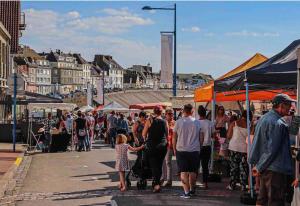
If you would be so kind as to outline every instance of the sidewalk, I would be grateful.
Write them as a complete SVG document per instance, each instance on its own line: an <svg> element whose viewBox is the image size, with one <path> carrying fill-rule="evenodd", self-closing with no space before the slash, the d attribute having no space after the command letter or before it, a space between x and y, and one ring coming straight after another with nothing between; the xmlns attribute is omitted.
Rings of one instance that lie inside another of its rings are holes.
<svg viewBox="0 0 300 206"><path fill-rule="evenodd" d="M0 143L0 198L4 195L7 188L10 183L10 181L13 177L16 170L22 161L23 156L25 151L25 148L21 145L17 144L16 147L16 152L13 152L13 145L8 143Z"/></svg>
<svg viewBox="0 0 300 206"><path fill-rule="evenodd" d="M2 201L10 202L14 201L19 206L51 206L57 205L72 206L76 205L85 206L99 205L128 206L134 205L149 206L159 205L172 206L184 206L201 205L206 206L225 205L232 206L241 205L239 201L240 191L231 192L225 189L228 183L226 179L223 183L211 183L208 190L198 189L196 196L188 200L182 199L179 197L182 190L180 181L174 176L174 186L168 189L164 188L160 194L152 194L149 180L148 185L148 189L139 192L136 187L136 181L132 177L132 189L123 193L118 190L118 172L114 170L115 158L115 151L105 145L98 143L91 152L40 153L32 155L32 159L30 168L19 192L8 197ZM132 153L129 158L133 160L137 157Z"/></svg>

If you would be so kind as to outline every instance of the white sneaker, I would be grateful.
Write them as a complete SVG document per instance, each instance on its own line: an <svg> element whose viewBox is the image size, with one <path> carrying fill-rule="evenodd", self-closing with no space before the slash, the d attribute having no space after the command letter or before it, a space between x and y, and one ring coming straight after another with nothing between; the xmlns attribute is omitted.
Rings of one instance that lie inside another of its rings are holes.
<svg viewBox="0 0 300 206"><path fill-rule="evenodd" d="M189 193L186 194L185 192L179 197L186 199L190 199L191 197Z"/></svg>

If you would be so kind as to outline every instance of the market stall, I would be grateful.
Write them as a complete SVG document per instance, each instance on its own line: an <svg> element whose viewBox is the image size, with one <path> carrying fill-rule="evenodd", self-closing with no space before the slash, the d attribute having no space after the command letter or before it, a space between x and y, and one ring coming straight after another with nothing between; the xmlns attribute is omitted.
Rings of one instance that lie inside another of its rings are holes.
<svg viewBox="0 0 300 206"><path fill-rule="evenodd" d="M296 90L297 88L297 99L299 103L300 93L299 85L300 75L299 71L300 65L300 40L296 40L281 52L271 58L263 63L256 66L248 70L223 79L221 80L217 80L214 84L216 92L238 91L240 90L245 91L246 100L247 106L247 112L251 108L249 107L250 93L254 91L255 92L271 90L275 90L291 92L293 97L295 98ZM250 124L249 113L248 116L248 143L249 150L251 146L250 135ZM250 178L250 183L251 197L253 197L253 187L252 178ZM299 134L296 140L296 148L300 147L299 146ZM295 172L297 179L299 175L299 169L297 166ZM300 107L298 106L298 112L298 116L300 112ZM251 166L249 163L249 171L251 171Z"/></svg>
<svg viewBox="0 0 300 206"><path fill-rule="evenodd" d="M154 109L156 105L157 107L158 105L163 107L165 109L168 107L172 107L172 103L168 102L159 102L155 103L151 103L137 104L131 105L130 104L129 109L147 110Z"/></svg>
<svg viewBox="0 0 300 206"><path fill-rule="evenodd" d="M83 112L84 113L89 112L94 110L94 107L93 107L89 105L85 106L84 106L80 108L79 107L79 111Z"/></svg>
<svg viewBox="0 0 300 206"><path fill-rule="evenodd" d="M113 101L114 102L111 102L102 108L101 111L106 112L113 112L111 111L120 112L132 112L139 111L139 109L127 108L124 107L118 103Z"/></svg>
<svg viewBox="0 0 300 206"><path fill-rule="evenodd" d="M239 73L247 70L254 66L258 65L267 60L267 59L268 58L261 54L258 53L246 61L242 64L225 74L218 78L217 80L221 80L235 75ZM195 102L209 102L213 100L214 92L214 82L211 82L195 90L195 94L194 98ZM218 93L215 98L217 102L224 101L233 101L240 100L241 95L240 91L239 93L236 93L232 92L227 94L225 93ZM254 94L254 96L260 95L259 96L265 95L265 93L263 94Z"/></svg>

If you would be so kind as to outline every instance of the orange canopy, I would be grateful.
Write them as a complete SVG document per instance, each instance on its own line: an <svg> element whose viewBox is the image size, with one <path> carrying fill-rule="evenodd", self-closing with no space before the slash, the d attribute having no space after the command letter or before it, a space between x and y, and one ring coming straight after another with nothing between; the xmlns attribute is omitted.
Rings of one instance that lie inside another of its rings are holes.
<svg viewBox="0 0 300 206"><path fill-rule="evenodd" d="M274 96L280 93L284 93L289 95L291 98L296 99L296 95L295 91L274 90L269 90L267 91L249 91L249 100L262 100L260 101L267 100L271 100L275 97ZM231 92L217 93L216 96L216 100L217 102L234 101L246 101L246 92L244 91L239 91L235 92Z"/></svg>
<svg viewBox="0 0 300 206"><path fill-rule="evenodd" d="M257 53L252 57L236 68L232 70L218 78L219 81L219 79L223 79L249 69L267 60L268 58L263 55L259 53ZM194 93L194 101L197 102L208 102L212 100L213 98L213 91L214 82L212 81L207 84L201 87L196 89ZM232 92L230 95L225 95L224 93L220 93L216 94L216 100L217 102L222 101L229 101L242 100L241 98L246 95L240 92L237 94ZM254 93L256 94L251 96L256 100L260 100L264 99L265 101L264 95L272 96L273 97L275 95L269 95L275 93L271 92L266 92L264 93L256 92ZM261 99L255 99L256 95L261 97Z"/></svg>

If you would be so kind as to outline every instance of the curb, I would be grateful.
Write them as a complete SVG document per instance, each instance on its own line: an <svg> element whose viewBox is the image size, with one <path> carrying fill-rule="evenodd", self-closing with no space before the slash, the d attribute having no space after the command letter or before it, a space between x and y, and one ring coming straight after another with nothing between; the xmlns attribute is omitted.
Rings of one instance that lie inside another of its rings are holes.
<svg viewBox="0 0 300 206"><path fill-rule="evenodd" d="M2 199L6 194L7 188L8 190L9 185L11 185L13 179L16 173L18 168L22 162L24 158L25 152L25 151L23 152L19 152L20 154L16 159L14 163L9 169L3 176L0 180L0 199Z"/></svg>

